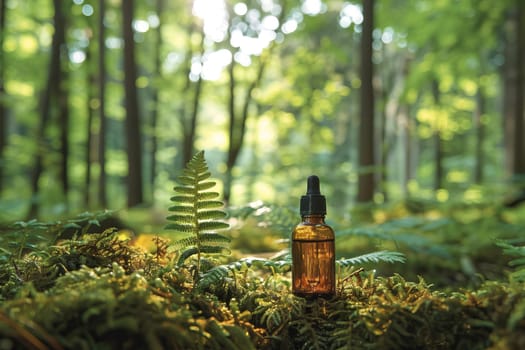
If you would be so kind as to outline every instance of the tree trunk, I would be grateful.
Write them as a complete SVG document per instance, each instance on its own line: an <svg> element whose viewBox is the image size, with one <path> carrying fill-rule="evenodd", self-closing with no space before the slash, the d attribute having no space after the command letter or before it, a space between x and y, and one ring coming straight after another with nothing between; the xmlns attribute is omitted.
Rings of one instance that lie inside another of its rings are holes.
<svg viewBox="0 0 525 350"><path fill-rule="evenodd" d="M0 0L0 195L4 187L5 165L6 163L4 159L4 151L7 144L7 140L8 136L7 129L8 124L7 119L7 107L5 103L7 99L5 88L5 65L4 41L6 24L6 12L7 8L6 4L7 0Z"/></svg>
<svg viewBox="0 0 525 350"><path fill-rule="evenodd" d="M374 99L373 82L372 41L374 9L374 0L363 0L363 14L364 18L363 23L361 43L361 109L360 122L359 145L359 164L360 170L358 180L358 187L357 202L364 203L373 201L374 191L375 191L374 176Z"/></svg>
<svg viewBox="0 0 525 350"><path fill-rule="evenodd" d="M232 171L234 163L235 141L234 142L235 132L236 109L235 106L235 87L236 83L235 78L235 62L233 58L228 70L229 74L229 97L228 101L229 123L229 127L228 138L229 142L226 165L226 169L223 193L225 202L229 203L231 194L232 180Z"/></svg>
<svg viewBox="0 0 525 350"><path fill-rule="evenodd" d="M524 62L523 64L525 46L524 21L523 17L525 11L523 2L519 0L515 0L514 4L508 14L505 25L505 63L503 69L503 112L505 155L505 163L507 171L514 179L517 175L525 173L525 151L523 111L524 87Z"/></svg>
<svg viewBox="0 0 525 350"><path fill-rule="evenodd" d="M270 57L274 47L272 44L267 52L260 56L259 66L255 78L247 88L240 115L236 114L236 97L235 90L236 86L235 77L235 61L232 60L229 71L230 75L229 96L229 142L226 166L226 178L224 186L224 200L228 203L231 196L231 189L233 180L233 176L232 172L242 148L244 141L246 130L246 126L249 115L249 109L253 100L253 91L261 82L268 58Z"/></svg>
<svg viewBox="0 0 525 350"><path fill-rule="evenodd" d="M125 103L126 115L125 122L128 167L127 186L128 197L127 204L129 208L137 205L143 203L142 176L142 157L138 97L136 85L137 75L137 70L135 62L135 49L134 34L132 26L134 6L134 0L127 0L122 3L123 17L124 59L124 67Z"/></svg>
<svg viewBox="0 0 525 350"><path fill-rule="evenodd" d="M442 162L443 156L442 141L440 128L439 121L435 121L433 136L434 144L434 162L435 166L434 179L434 191L442 188L443 171L443 167ZM432 92L436 108L440 108L440 98L439 83L435 78L432 82Z"/></svg>
<svg viewBox="0 0 525 350"><path fill-rule="evenodd" d="M64 22L64 18L60 4L60 0L54 0L54 22L55 30L52 39L51 56L49 61L48 76L45 88L41 94L39 104L40 117L37 129L36 141L38 148L36 152L33 168L30 177L30 185L32 193L32 197L27 217L30 219L38 216L39 206L39 201L38 197L39 191L39 182L43 169L43 156L45 152L45 131L51 117L51 108L52 98L55 97L59 90L60 74L61 70L60 65L60 54L62 43L60 39L66 37L60 33L65 33Z"/></svg>
<svg viewBox="0 0 525 350"><path fill-rule="evenodd" d="M92 49L93 45L91 42L86 51L86 64L88 67L88 71L86 79L87 81L87 119L86 136L85 159L85 164L86 168L85 175L85 179L84 204L86 208L90 208L92 200L91 195L92 173L92 169L91 165L93 158L93 147L94 143L93 132L94 108L91 101L95 100L94 89L96 82L96 78L94 72L95 65L92 61ZM93 40L91 36L90 41Z"/></svg>
<svg viewBox="0 0 525 350"><path fill-rule="evenodd" d="M61 18L58 20L64 24L56 28L59 42L61 43L60 49L61 51L60 63L60 79L57 85L57 89L58 119L60 134L60 152L61 156L59 176L66 208L68 211L69 203L68 198L70 186L69 181L69 106L69 77L67 64L68 60L68 52L66 44L65 32L66 20L64 8L61 6L66 6L61 0L54 0L55 8L60 8L59 15Z"/></svg>
<svg viewBox="0 0 525 350"><path fill-rule="evenodd" d="M475 153L474 183L481 184L483 180L483 169L484 159L483 148L484 136L485 132L482 118L485 113L485 97L482 86L478 86L476 97L476 108L474 114L474 120L476 136Z"/></svg>
<svg viewBox="0 0 525 350"><path fill-rule="evenodd" d="M98 40L98 69L99 103L99 120L98 143L98 158L99 168L98 191L98 202L103 207L107 207L106 172L105 164L106 160L106 137L107 123L105 111L106 70L105 61L106 48L105 43L105 30L104 19L106 10L105 7L105 0L99 0L99 8L98 27L99 31Z"/></svg>
<svg viewBox="0 0 525 350"><path fill-rule="evenodd" d="M514 148L513 175L523 188L525 188L525 120L524 105L525 93L525 9L525 5L522 0L517 0L517 16L516 21L517 33L516 47L516 75L515 100L516 104L515 108L514 125Z"/></svg>
<svg viewBox="0 0 525 350"><path fill-rule="evenodd" d="M150 125L150 129L151 133L150 138L151 145L150 152L150 158L151 162L150 167L150 177L151 195L152 201L154 200L155 188L155 180L157 172L157 168L156 155L158 147L157 133L157 129L159 110L159 87L155 86L152 92L152 107ZM156 29L156 41L154 53L154 75L159 81L162 76L162 71L161 48L163 44L162 35L162 19ZM157 0L156 5L156 10L157 14L161 19L164 9L164 0Z"/></svg>

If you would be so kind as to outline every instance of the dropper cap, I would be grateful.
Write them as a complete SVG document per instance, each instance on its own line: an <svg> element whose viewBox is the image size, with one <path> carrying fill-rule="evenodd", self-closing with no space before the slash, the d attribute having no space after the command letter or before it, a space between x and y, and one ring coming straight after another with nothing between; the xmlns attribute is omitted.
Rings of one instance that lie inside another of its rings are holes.
<svg viewBox="0 0 525 350"><path fill-rule="evenodd" d="M300 216L315 215L326 215L326 201L325 196L321 195L320 190L320 183L319 179L316 175L312 175L307 178L307 190L306 194L301 197L300 206Z"/></svg>

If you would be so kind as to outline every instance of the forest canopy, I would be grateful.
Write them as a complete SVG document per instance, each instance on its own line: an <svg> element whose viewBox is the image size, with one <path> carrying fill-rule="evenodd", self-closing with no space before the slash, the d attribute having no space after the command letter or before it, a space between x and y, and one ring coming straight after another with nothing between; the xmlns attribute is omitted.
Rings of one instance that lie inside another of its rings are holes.
<svg viewBox="0 0 525 350"><path fill-rule="evenodd" d="M331 214L344 218L355 203L384 203L417 199L443 201L457 199L473 203L498 200L520 191L525 173L524 96L525 5L519 0L488 1L416 0L361 1L317 0L214 0L88 1L0 0L0 220L66 215L92 209L133 207L146 204L165 207L177 172L199 150L205 150L213 174L218 177L221 192L229 205L240 205L257 200L295 206L306 176L316 173L322 179Z"/></svg>

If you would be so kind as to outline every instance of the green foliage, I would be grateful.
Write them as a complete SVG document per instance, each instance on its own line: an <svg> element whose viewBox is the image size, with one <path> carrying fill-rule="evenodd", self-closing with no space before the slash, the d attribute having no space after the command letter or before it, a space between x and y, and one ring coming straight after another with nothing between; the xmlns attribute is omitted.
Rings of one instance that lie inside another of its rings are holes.
<svg viewBox="0 0 525 350"><path fill-rule="evenodd" d="M396 247L402 246L415 252L420 253L424 253L437 256L444 258L450 258L450 252L448 247L440 244L424 233L436 231L447 227L452 222L448 219L443 219L429 220L419 217L407 217L400 219L391 220L382 224L364 227L359 227L342 230L336 232L337 238L349 237L363 237L380 242L391 241L395 243Z"/></svg>
<svg viewBox="0 0 525 350"><path fill-rule="evenodd" d="M522 239L518 240L507 241L499 240L496 242L497 246L501 247L504 253L515 258L509 262L509 265L516 270L510 274L512 279L518 282L525 282L525 246L523 245L525 242Z"/></svg>
<svg viewBox="0 0 525 350"><path fill-rule="evenodd" d="M378 251L366 254L365 254L351 258L341 258L336 261L340 266L345 267L359 265L372 262L376 263L381 262L393 263L397 262L404 263L405 261L405 256L401 253L397 252L385 251Z"/></svg>
<svg viewBox="0 0 525 350"><path fill-rule="evenodd" d="M187 236L173 243L172 249L178 253L177 266L182 266L188 258L196 255L196 264L194 276L194 284L199 283L202 261L202 254L224 254L229 253L229 238L215 231L230 227L227 223L217 220L226 217L226 213L220 209L224 204L218 198L220 193L209 191L216 183L208 180L211 175L208 169L204 155L204 151L200 151L191 158L183 172L178 178L181 185L173 187L176 194L170 200L175 204L168 209L174 214L167 217L170 222L165 228L170 229Z"/></svg>
<svg viewBox="0 0 525 350"><path fill-rule="evenodd" d="M25 253L32 251L36 251L46 245L55 241L66 232L71 236L85 234L94 226L100 226L101 221L111 216L113 212L105 210L100 212L85 212L72 218L47 222L39 221L35 219L27 221L18 221L12 224L0 228L0 261L4 261L12 257L20 258Z"/></svg>

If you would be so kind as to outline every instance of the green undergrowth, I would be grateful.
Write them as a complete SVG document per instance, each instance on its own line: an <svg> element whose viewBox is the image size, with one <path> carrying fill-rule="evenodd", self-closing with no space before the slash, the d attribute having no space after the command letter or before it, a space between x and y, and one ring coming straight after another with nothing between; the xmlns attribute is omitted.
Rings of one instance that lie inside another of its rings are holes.
<svg viewBox="0 0 525 350"><path fill-rule="evenodd" d="M189 278L190 271L183 267L174 269L163 241L157 241L158 251L147 253L132 245L132 241L119 239L117 232L108 232L75 241L68 240L35 254L29 254L1 266L2 303L0 309L0 343L3 349L184 349L481 349L521 349L525 344L525 289L521 281L499 282L485 282L479 289L448 293L436 290L421 278L417 281L406 281L402 276L376 277L372 271L353 267L341 267L338 274L338 293L331 299L308 300L291 295L289 273L256 263L240 263L237 269L219 282L195 292Z"/></svg>
<svg viewBox="0 0 525 350"><path fill-rule="evenodd" d="M0 234L0 349L248 349L525 349L525 241L522 237L524 223L519 212L484 206L465 209L469 214L426 206L426 212L398 214L395 210L371 213L382 220L375 222L357 222L341 227L331 222L337 233L337 294L329 299L302 299L291 294L291 263L287 238L298 217L293 209L258 202L225 211L211 179L202 151L189 162L175 187L164 232L136 237L116 228L104 228L104 223L121 223L111 212L85 213L74 218L45 223L34 220L2 226Z"/></svg>

